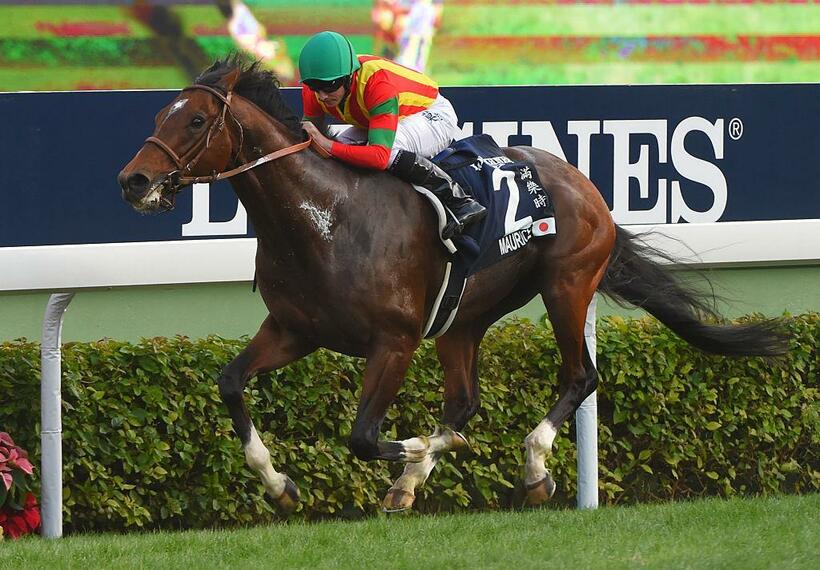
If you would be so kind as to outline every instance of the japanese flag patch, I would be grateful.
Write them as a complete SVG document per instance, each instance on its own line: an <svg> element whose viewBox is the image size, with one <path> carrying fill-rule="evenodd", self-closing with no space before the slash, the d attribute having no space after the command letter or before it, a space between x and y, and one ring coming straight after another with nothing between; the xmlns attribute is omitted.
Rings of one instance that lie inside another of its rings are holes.
<svg viewBox="0 0 820 570"><path fill-rule="evenodd" d="M548 217L537 220L531 225L532 236L543 236L552 234L556 234L555 217Z"/></svg>

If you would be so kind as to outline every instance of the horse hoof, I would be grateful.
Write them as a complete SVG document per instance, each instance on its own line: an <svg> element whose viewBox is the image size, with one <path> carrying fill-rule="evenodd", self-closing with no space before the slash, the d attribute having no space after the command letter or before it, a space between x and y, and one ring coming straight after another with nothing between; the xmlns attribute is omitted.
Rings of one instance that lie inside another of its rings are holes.
<svg viewBox="0 0 820 570"><path fill-rule="evenodd" d="M458 456L474 453L468 441L460 432L453 430L452 433L452 446L450 451L455 451Z"/></svg>
<svg viewBox="0 0 820 570"><path fill-rule="evenodd" d="M290 514L295 510L299 503L300 497L300 493L298 488L292 480L287 476L285 476L286 480L285 484L285 488L283 492L276 500L278 506L281 512L286 516Z"/></svg>
<svg viewBox="0 0 820 570"><path fill-rule="evenodd" d="M382 511L386 513L394 513L404 511L412 507L415 499L415 495L404 490L391 488L385 497L382 504Z"/></svg>
<svg viewBox="0 0 820 570"><path fill-rule="evenodd" d="M534 507L542 505L552 497L556 489L556 485L551 475L548 473L545 478L535 483L526 485L526 505Z"/></svg>

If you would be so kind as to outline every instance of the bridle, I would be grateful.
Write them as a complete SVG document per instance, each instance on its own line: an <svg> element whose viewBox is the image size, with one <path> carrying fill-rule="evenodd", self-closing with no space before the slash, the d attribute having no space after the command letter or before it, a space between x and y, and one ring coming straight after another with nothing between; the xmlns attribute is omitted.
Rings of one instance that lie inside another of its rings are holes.
<svg viewBox="0 0 820 570"><path fill-rule="evenodd" d="M235 116L231 108L232 91L225 95L210 86L196 84L186 87L181 92L196 90L206 91L221 101L222 105L221 114L215 119L205 135L188 151L181 157L166 143L155 136L151 136L145 139L145 143L152 143L162 150L172 161L178 169L166 175L166 180L162 182L171 192L172 197L187 185L199 183L210 183L229 178L247 171L266 163L303 150L312 144L313 140L309 137L306 141L269 153L253 161L248 162L230 170L205 176L182 176L186 173L190 173L195 165L209 147L212 141L225 127L225 118L228 114L239 128L240 140L233 162L237 162L244 139L244 134L242 126ZM173 199L167 200L168 206L173 207ZM192 159L186 160L189 155L194 155Z"/></svg>

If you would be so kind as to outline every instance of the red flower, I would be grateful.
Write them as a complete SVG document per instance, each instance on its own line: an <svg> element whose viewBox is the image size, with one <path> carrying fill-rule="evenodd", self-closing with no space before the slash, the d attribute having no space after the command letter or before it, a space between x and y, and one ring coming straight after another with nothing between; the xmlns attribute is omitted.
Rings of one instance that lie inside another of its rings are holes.
<svg viewBox="0 0 820 570"><path fill-rule="evenodd" d="M10 436L7 432L0 432L0 471L6 472L11 470L4 467L18 468L28 475L33 474L33 467L28 459L27 452L16 445ZM7 485L7 490L10 486L11 485Z"/></svg>
<svg viewBox="0 0 820 570"><path fill-rule="evenodd" d="M29 509L37 506L37 503L36 498L33 493L28 493L25 498L24 505L23 505L25 509Z"/></svg>
<svg viewBox="0 0 820 570"><path fill-rule="evenodd" d="M3 531L3 535L7 535L12 536L13 539L18 537L11 535L11 529L7 528L8 522L8 518L6 514L3 510L0 510L0 527Z"/></svg>
<svg viewBox="0 0 820 570"><path fill-rule="evenodd" d="M17 515L9 514L5 511L0 511L0 527L4 529L4 534L8 534L11 538L16 539L26 533L26 527L21 527L20 522L25 523L25 521L21 521Z"/></svg>
<svg viewBox="0 0 820 570"><path fill-rule="evenodd" d="M18 457L15 462L14 466L20 469L24 472L29 475L33 475L33 467L29 460L25 457Z"/></svg>
<svg viewBox="0 0 820 570"><path fill-rule="evenodd" d="M39 510L36 505L36 499L33 494L28 493L25 500L24 509L19 511L7 508L0 511L0 525L3 529L4 533L15 539L19 537L36 531L39 527L41 523L41 518Z"/></svg>
<svg viewBox="0 0 820 570"><path fill-rule="evenodd" d="M0 527L3 531L3 535L8 534L12 539L36 531L41 523L41 519L35 496L27 491L27 484L21 476L32 475L33 467L28 458L26 451L17 446L7 432L0 432L0 487ZM21 501L18 497L24 497Z"/></svg>
<svg viewBox="0 0 820 570"><path fill-rule="evenodd" d="M40 511L37 506L37 502L35 497L32 493L28 493L26 498L22 515L28 527L30 532L34 532L39 528L41 521Z"/></svg>

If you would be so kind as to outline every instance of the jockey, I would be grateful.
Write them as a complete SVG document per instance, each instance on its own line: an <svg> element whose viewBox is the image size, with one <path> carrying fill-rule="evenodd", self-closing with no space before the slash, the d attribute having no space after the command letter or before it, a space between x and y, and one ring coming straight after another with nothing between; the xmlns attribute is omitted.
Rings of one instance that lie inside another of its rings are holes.
<svg viewBox="0 0 820 570"><path fill-rule="evenodd" d="M326 31L312 36L305 45L299 58L304 113L303 126L321 147L335 157L352 165L378 170L388 170L403 180L429 189L452 213L456 219L449 221L442 232L442 238L447 239L461 232L464 226L482 220L486 214L486 209L473 199L444 171L429 160L449 145L452 140L460 135L455 112L450 102L440 94L436 83L425 75L383 58L369 55L357 55L348 39L336 32ZM320 131L324 128L327 115L352 125L337 136L336 141L327 138Z"/></svg>

